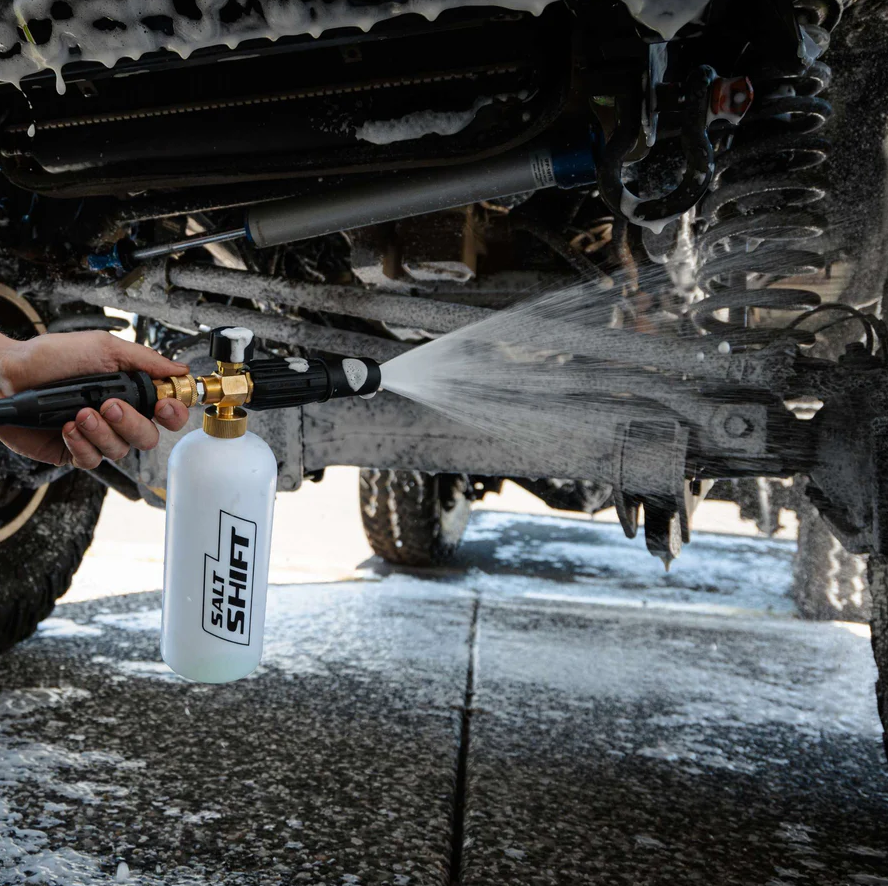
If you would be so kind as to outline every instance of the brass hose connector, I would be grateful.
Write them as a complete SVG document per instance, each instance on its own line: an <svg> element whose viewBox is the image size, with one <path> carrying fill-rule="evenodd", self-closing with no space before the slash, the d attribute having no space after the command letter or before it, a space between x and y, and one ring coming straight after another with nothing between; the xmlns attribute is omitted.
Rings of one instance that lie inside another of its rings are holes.
<svg viewBox="0 0 888 886"><path fill-rule="evenodd" d="M205 403L216 403L204 411L203 430L210 436L223 439L230 439L243 436L247 429L247 414L241 407L247 400L251 391L247 375L243 370L243 364L218 361L216 373L205 380Z"/></svg>
<svg viewBox="0 0 888 886"><path fill-rule="evenodd" d="M199 403L197 380L191 375L171 377L153 382L158 399L176 399L183 403L188 409Z"/></svg>
<svg viewBox="0 0 888 886"><path fill-rule="evenodd" d="M250 401L253 390L253 383L249 373L243 371L243 364L220 364L219 371L208 376L195 377L191 375L177 376L153 381L158 399L176 399L188 408L201 404L219 406L223 415L230 408L241 406Z"/></svg>

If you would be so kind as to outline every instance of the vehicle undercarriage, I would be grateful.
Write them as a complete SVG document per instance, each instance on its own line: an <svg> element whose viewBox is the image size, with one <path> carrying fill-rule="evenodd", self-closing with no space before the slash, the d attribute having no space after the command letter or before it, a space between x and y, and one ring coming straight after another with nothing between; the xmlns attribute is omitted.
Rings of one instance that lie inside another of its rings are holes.
<svg viewBox="0 0 888 886"><path fill-rule="evenodd" d="M552 505L591 512L613 503L627 535L643 529L649 550L669 562L690 538L691 512L716 481L784 482L803 474L807 498L849 552L869 555L876 575L888 553L888 332L881 318L887 268L885 166L888 6L875 0L761 0L661 5L513 0L499 6L413 0L409 3L185 0L129 5L109 19L100 3L7 3L0 17L2 195L0 325L9 334L120 327L132 316L136 339L200 369L206 329L227 324L252 327L265 355L361 354L381 361L509 307L534 292L588 285L596 323L565 333L564 350L583 355L630 338L643 359L633 409L602 428L599 414L585 455L554 466L531 449L474 431L391 394L258 416L254 428L270 442L279 461L279 489L292 490L333 464L365 467L362 503L375 512L378 483L434 483L438 525L458 508L457 531L468 502L513 477ZM94 472L101 483L161 507L170 437L159 448ZM8 541L38 494L66 472L6 455L2 477ZM490 172L541 148L551 153L559 175L517 193ZM275 220L277 235L256 237L250 213ZM873 598L878 624L888 622L888 582ZM609 396L605 366L599 395Z"/></svg>

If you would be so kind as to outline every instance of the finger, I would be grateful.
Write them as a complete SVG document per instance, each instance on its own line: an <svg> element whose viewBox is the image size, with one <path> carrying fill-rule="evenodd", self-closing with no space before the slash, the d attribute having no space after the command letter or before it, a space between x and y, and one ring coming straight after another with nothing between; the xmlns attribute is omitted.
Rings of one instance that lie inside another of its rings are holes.
<svg viewBox="0 0 888 886"><path fill-rule="evenodd" d="M34 337L15 348L6 370L13 392L53 381L84 375L125 370L143 370L154 378L186 374L187 365L168 360L147 347L124 341L104 331L56 333Z"/></svg>
<svg viewBox="0 0 888 886"><path fill-rule="evenodd" d="M169 430L174 431L178 431L188 422L189 414L189 410L184 404L179 401L171 399L160 400L155 409L155 418L158 423Z"/></svg>
<svg viewBox="0 0 888 886"><path fill-rule="evenodd" d="M157 444L159 437L158 429L151 420L145 417L128 404L115 398L103 404L101 408L101 415L115 434L131 445L140 450L149 450L154 448Z"/></svg>
<svg viewBox="0 0 888 886"><path fill-rule="evenodd" d="M140 370L148 373L153 378L159 378L182 375L188 372L187 364L169 360L146 346L123 340L112 336L112 350L116 359L119 369L130 371Z"/></svg>
<svg viewBox="0 0 888 886"><path fill-rule="evenodd" d="M128 443L119 436L115 432L100 414L92 409L87 408L80 410L76 418L77 430L103 455L112 460L118 460L124 457L129 451L130 447Z"/></svg>
<svg viewBox="0 0 888 886"><path fill-rule="evenodd" d="M76 467L89 470L98 467L102 460L102 455L98 450L80 431L75 422L69 422L64 426L62 438L70 455L69 461Z"/></svg>

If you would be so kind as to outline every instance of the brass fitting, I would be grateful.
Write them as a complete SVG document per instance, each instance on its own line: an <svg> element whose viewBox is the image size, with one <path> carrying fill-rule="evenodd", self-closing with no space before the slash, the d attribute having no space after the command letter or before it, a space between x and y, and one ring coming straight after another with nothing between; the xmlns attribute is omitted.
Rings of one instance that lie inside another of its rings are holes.
<svg viewBox="0 0 888 886"><path fill-rule="evenodd" d="M195 377L191 375L177 376L153 381L158 399L175 399L181 402L188 408L202 403L206 405L216 405L226 408L241 406L250 401L253 390L253 383L249 373L243 371L243 364L220 363L218 371L209 376ZM199 393L202 386L203 396Z"/></svg>
<svg viewBox="0 0 888 886"><path fill-rule="evenodd" d="M245 410L239 407L211 406L204 411L203 422L203 431L210 436L223 439L233 439L243 436L247 430L247 414Z"/></svg>
<svg viewBox="0 0 888 886"><path fill-rule="evenodd" d="M194 377L190 375L176 376L160 380L153 380L156 390L157 399L177 399L189 408L197 404L199 399L197 383Z"/></svg>
<svg viewBox="0 0 888 886"><path fill-rule="evenodd" d="M241 408L244 403L249 401L252 391L252 382L248 373L244 372L242 363L231 363L219 361L217 372L203 379L205 393L203 402L212 405L204 411L203 426L205 433L216 438L231 439L243 436L247 429L247 413Z"/></svg>
<svg viewBox="0 0 888 886"><path fill-rule="evenodd" d="M252 394L253 386L252 381L248 373L241 372L237 374L221 374L217 373L199 379L203 384L205 393L202 402L207 405L217 405L225 407L241 406L249 401Z"/></svg>
<svg viewBox="0 0 888 886"><path fill-rule="evenodd" d="M243 362L228 362L235 354L243 360L247 353L252 354L252 331L240 329L232 329L239 335L240 347L236 349L232 341L225 342L227 327L212 331L210 342L210 353L217 358L217 370L210 375L195 378L190 375L167 378L154 382L158 399L175 398L188 407L201 403L209 407L204 410L203 429L210 436L226 439L239 438L247 432L247 412L241 407L251 399L253 392L253 381Z"/></svg>

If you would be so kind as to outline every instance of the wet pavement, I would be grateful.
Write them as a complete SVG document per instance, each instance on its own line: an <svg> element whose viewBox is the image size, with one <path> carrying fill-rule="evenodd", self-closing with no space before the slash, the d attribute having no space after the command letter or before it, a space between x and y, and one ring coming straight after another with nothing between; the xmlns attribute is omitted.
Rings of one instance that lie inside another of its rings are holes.
<svg viewBox="0 0 888 886"><path fill-rule="evenodd" d="M869 651L866 641L837 626L660 614L511 601L482 606L478 676L470 734L470 780L465 883L555 884L568 883L647 884L888 884L888 785L872 709Z"/></svg>
<svg viewBox="0 0 888 886"><path fill-rule="evenodd" d="M216 688L179 680L158 660L159 592L153 591L61 604L35 637L0 660L0 884L53 883L75 886L119 882L160 886L303 884L517 884L888 884L888 780L872 693L874 675L867 631L860 625L801 623L787 601L792 544L700 535L668 576L617 528L580 520L476 513L458 570L421 575L391 574L373 560L353 580L272 588L263 665L247 680Z"/></svg>

